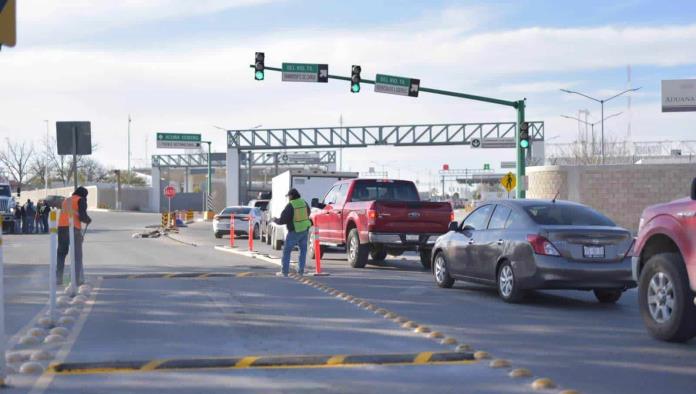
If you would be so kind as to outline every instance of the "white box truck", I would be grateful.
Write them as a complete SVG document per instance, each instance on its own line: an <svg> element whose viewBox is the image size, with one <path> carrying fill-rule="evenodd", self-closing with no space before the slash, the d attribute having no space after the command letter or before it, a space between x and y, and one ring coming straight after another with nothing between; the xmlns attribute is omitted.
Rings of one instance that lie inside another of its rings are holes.
<svg viewBox="0 0 696 394"><path fill-rule="evenodd" d="M303 199L309 204L313 198L322 199L334 183L340 180L357 178L359 174L354 172L340 172L313 170L289 170L275 176L272 180L272 196L267 213L264 217L262 239L272 246L273 249L278 250L282 248L285 238L287 230L285 225L278 225L272 222L272 218L279 218L288 201L286 195L291 188L297 189Z"/></svg>

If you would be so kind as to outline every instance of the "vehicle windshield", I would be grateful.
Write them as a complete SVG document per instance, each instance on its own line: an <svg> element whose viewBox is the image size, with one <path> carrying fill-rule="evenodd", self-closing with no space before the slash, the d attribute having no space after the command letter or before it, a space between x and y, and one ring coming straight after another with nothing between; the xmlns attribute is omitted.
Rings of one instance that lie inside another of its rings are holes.
<svg viewBox="0 0 696 394"><path fill-rule="evenodd" d="M0 196L6 197L10 197L11 195L11 190L9 186L7 185L0 185Z"/></svg>
<svg viewBox="0 0 696 394"><path fill-rule="evenodd" d="M377 200L382 201L398 201L415 202L420 201L417 189L413 183L401 181L377 180L373 181L367 180L365 181L357 181L352 196L352 201L356 202Z"/></svg>
<svg viewBox="0 0 696 394"><path fill-rule="evenodd" d="M591 208L579 205L572 205L548 203L549 204L532 205L524 207L525 210L534 221L536 223L542 225L562 225L566 226L570 225L581 226L615 226L615 223L605 216Z"/></svg>
<svg viewBox="0 0 696 394"><path fill-rule="evenodd" d="M266 210L266 209L268 205L269 201L256 201L254 204L254 206L262 210Z"/></svg>
<svg viewBox="0 0 696 394"><path fill-rule="evenodd" d="M229 207L224 209L221 213L222 215L239 214L248 214L251 212L251 208L245 207Z"/></svg>

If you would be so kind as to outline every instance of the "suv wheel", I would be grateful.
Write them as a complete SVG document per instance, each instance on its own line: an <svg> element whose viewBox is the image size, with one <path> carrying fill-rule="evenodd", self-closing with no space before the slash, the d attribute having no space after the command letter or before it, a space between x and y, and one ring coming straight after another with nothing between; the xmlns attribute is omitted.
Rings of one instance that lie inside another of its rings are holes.
<svg viewBox="0 0 696 394"><path fill-rule="evenodd" d="M622 295L622 290L595 289L594 294L600 303L615 303L619 300Z"/></svg>
<svg viewBox="0 0 696 394"><path fill-rule="evenodd" d="M671 253L661 253L653 256L648 260L640 275L639 288L639 306L643 320L648 330L653 337L666 341L681 342L686 341L696 336L696 306L693 302L694 294L690 289L683 259L679 254Z"/></svg>
<svg viewBox="0 0 696 394"><path fill-rule="evenodd" d="M352 229L348 235L347 244L347 254L348 260L350 264L353 268L364 268L367 262L370 248L368 244L361 244L359 238L359 234L357 229Z"/></svg>
<svg viewBox="0 0 696 394"><path fill-rule="evenodd" d="M512 265L506 261L499 267L497 278L497 287L499 296L506 302L511 303L518 303L524 298L525 292L519 288L518 282L514 273Z"/></svg>
<svg viewBox="0 0 696 394"><path fill-rule="evenodd" d="M433 270L433 274L437 285L442 288L451 288L455 281L449 274L447 268L447 264L443 253L438 253L435 258L434 263Z"/></svg>

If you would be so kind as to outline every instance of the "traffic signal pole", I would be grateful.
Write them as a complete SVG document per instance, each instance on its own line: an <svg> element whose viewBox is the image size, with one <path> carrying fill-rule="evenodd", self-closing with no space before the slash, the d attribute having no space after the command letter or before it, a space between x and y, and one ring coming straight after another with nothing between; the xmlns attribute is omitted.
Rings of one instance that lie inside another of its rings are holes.
<svg viewBox="0 0 696 394"><path fill-rule="evenodd" d="M516 144L516 175L517 179L516 196L519 199L524 199L526 194L524 188L525 184L524 177L526 172L525 149L520 146L520 140L521 126L525 119L525 100L514 101L510 101L482 96L444 90L429 88L421 86L417 89L421 92L448 96L506 106L515 108L517 115L517 124L515 140ZM347 77L329 74L327 78L345 81L352 82L351 78ZM282 68L265 66L263 70L277 71L282 73ZM361 79L360 83L375 84L375 80ZM255 65L250 65L251 68L255 68Z"/></svg>

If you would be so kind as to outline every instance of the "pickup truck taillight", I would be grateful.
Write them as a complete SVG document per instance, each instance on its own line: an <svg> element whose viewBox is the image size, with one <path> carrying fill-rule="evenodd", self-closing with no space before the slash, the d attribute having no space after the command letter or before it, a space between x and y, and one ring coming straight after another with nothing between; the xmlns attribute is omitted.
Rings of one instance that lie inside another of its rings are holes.
<svg viewBox="0 0 696 394"><path fill-rule="evenodd" d="M373 225L377 222L376 221L378 214L376 210L369 210L367 211L368 225Z"/></svg>

